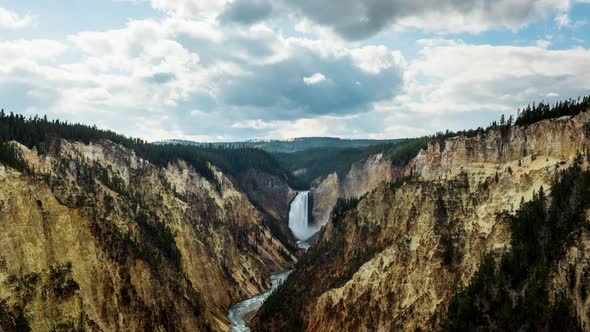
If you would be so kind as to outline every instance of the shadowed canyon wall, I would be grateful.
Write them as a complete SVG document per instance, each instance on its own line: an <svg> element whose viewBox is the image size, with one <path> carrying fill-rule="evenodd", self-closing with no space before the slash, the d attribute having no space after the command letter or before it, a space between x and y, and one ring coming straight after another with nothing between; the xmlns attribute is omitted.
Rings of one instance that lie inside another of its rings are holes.
<svg viewBox="0 0 590 332"><path fill-rule="evenodd" d="M138 157L133 152L109 141L100 141L87 144L62 140L53 146L50 154L41 156L23 146L18 146L33 174L24 174L0 165L0 263L0 326L7 330L28 327L35 331L84 329L89 331L144 330L205 330L228 331L227 310L231 304L252 296L270 287L269 271L282 271L292 266L297 258L272 233L263 220L263 216L230 179L214 168L216 183L209 182L182 160L160 168ZM289 190L275 179L276 185L286 198Z"/></svg>

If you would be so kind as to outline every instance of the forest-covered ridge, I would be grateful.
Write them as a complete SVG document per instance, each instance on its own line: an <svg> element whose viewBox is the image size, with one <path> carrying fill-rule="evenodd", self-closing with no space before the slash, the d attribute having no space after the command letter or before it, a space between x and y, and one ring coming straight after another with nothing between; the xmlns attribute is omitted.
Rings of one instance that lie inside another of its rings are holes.
<svg viewBox="0 0 590 332"><path fill-rule="evenodd" d="M505 130L512 126L520 126L529 125L542 120L567 116L576 115L590 108L590 96L581 98L559 101L552 105L541 102L517 111L516 119L512 115L507 118L502 115L499 121L495 121L485 128L481 127L467 130L439 132L431 135L414 138L403 139L383 144L377 144L361 148L313 148L295 152L273 153L277 160L287 169L291 172L295 172L302 182L309 185L316 179L324 177L336 171L339 176L343 176L347 173L354 162L362 160L372 155L381 153L396 166L403 166L416 156L421 149L425 149L429 142L442 141L448 138L459 136L474 137L490 130L498 129Z"/></svg>
<svg viewBox="0 0 590 332"><path fill-rule="evenodd" d="M108 140L132 150L139 156L159 166L164 166L170 162L181 159L186 161L195 168L197 172L210 181L216 184L216 178L209 166L210 163L220 168L223 172L237 178L250 169L255 169L285 179L292 187L297 188L301 187L299 181L282 167L271 155L260 149L245 147L202 147L179 144L160 145L150 143L138 138L132 138L107 130L99 129L95 126L89 126L84 124L63 122L59 120L49 120L45 117L41 118L37 116L26 118L22 115L12 113L6 114L3 109L0 113L0 160L12 166L22 170L25 166L19 159L15 149L6 143L16 141L30 148L36 148L40 154L46 154L52 149L59 148L60 139L79 141L86 143L98 140Z"/></svg>
<svg viewBox="0 0 590 332"><path fill-rule="evenodd" d="M23 167L11 147L4 143L14 139L30 148L36 147L41 154L45 153L55 138L80 141L88 143L93 140L107 139L133 150L141 157L158 165L164 165L179 158L185 160L207 179L215 182L215 177L209 168L208 162L218 167L227 174L238 177L251 168L284 178L293 189L308 189L314 180L335 172L341 176L347 173L353 163L375 154L381 153L396 166L403 166L431 141L440 141L457 136L473 137L493 129L504 130L512 126L520 126L529 125L542 120L574 115L590 109L590 96L556 102L552 105L544 102L535 103L517 111L517 116L501 117L499 121L492 122L488 127L457 131L438 132L432 135L415 138L384 140L353 140L325 137L310 137L283 141L279 140L253 140L244 142L224 143L199 143L187 141L173 141L150 143L140 139L127 137L109 130L99 129L95 126L64 122L57 120L51 121L37 116L29 118L11 113L0 112L0 159L16 167Z"/></svg>
<svg viewBox="0 0 590 332"><path fill-rule="evenodd" d="M395 143L381 144L363 148L317 148L290 153L273 153L273 156L281 163L283 167L294 173L304 183L309 185L318 178L322 178L332 173L336 172L339 177L345 176L350 169L353 163L363 160L373 155L382 153L385 158L391 161L395 166L402 166L408 163L422 149L426 147L432 137L421 137L419 138L405 139Z"/></svg>
<svg viewBox="0 0 590 332"><path fill-rule="evenodd" d="M243 147L258 148L271 153L293 153L313 149L327 149L331 148L354 149L359 149L371 146L393 143L403 141L403 139L349 139L334 137L302 137L290 139L280 140L269 139L271 140L258 139L233 142L213 142L209 143L184 140L171 140L155 142L155 144L176 144L174 143L206 147Z"/></svg>

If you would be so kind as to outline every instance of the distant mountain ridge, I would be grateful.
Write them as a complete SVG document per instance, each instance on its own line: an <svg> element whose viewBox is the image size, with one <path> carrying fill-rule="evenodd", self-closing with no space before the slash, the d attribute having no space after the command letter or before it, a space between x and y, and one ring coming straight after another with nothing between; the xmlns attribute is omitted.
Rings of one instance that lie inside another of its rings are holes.
<svg viewBox="0 0 590 332"><path fill-rule="evenodd" d="M364 139L346 139L331 137L302 137L284 140L270 140L256 139L239 142L220 142L208 143L174 139L163 141L154 142L154 144L181 144L201 146L230 147L244 147L257 148L274 153L288 153L302 151L317 148L360 148L383 144L402 142L405 139L386 139L382 140Z"/></svg>

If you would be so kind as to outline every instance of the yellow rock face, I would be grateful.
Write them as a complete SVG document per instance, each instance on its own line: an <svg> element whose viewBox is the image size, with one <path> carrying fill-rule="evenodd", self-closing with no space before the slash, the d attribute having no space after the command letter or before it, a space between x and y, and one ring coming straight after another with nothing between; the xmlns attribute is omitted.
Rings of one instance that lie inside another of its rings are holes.
<svg viewBox="0 0 590 332"><path fill-rule="evenodd" d="M0 165L0 319L7 326L17 326L25 320L33 331L84 328L91 331L140 330L229 330L226 312L232 303L254 295L269 287L268 272L289 268L297 260L272 234L262 222L262 216L224 174L215 169L218 185L210 183L182 161L161 168L139 158L131 151L107 141L86 144L62 141L59 151L47 156L40 156L33 150L20 146L23 155L36 174L26 175Z"/></svg>
<svg viewBox="0 0 590 332"><path fill-rule="evenodd" d="M322 225L327 223L332 209L339 197L358 197L372 190L381 183L391 181L395 173L395 168L389 161L384 159L382 154L371 156L365 160L354 163L348 173L340 179L337 173L332 173L318 183L310 192L313 201L312 208L312 213L315 224Z"/></svg>
<svg viewBox="0 0 590 332"><path fill-rule="evenodd" d="M317 246L321 251L311 253L315 261L294 272L289 288L302 298L299 316L305 331L426 331L438 329L438 319L455 290L470 279L486 253L502 253L510 247L509 215L517 209L522 198L529 200L542 185L546 192L556 171L568 167L577 153L587 149L590 135L590 112L576 116L543 121L527 127L515 128L502 132L494 130L482 136L471 138L459 137L428 145L400 174L420 176L398 188L382 182L341 221L327 223L320 233ZM555 268L553 292L567 284L565 271L571 262L576 262L576 287L590 280L589 235L583 234L576 246L569 251L570 257ZM265 321L255 321L259 329L284 327L289 318L278 314ZM339 191L341 181L328 177L319 187L318 192L330 192L326 187ZM588 299L579 297L577 301L586 318L589 311ZM324 202L335 201L333 197L325 195ZM356 183L372 183L372 179L360 180Z"/></svg>

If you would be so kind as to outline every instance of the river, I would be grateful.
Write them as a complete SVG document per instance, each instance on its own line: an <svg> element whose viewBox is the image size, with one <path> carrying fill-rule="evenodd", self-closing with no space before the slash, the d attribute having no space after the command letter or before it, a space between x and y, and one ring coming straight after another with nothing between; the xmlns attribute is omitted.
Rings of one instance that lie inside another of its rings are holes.
<svg viewBox="0 0 590 332"><path fill-rule="evenodd" d="M250 313L257 311L276 288L285 281L292 270L271 274L271 289L265 292L246 300L233 305L230 309L228 315L231 325L231 331L238 332L250 331L245 321L245 317ZM307 241L310 237L318 231L317 227L309 224L309 214L308 195L309 191L300 191L290 205L289 218L289 227L298 241L297 243L300 248L307 250L310 245Z"/></svg>
<svg viewBox="0 0 590 332"><path fill-rule="evenodd" d="M271 274L271 289L244 301L237 303L230 308L228 316L231 324L231 332L245 332L250 330L245 321L246 315L259 309L267 298L271 295L273 291L285 281L292 270Z"/></svg>

